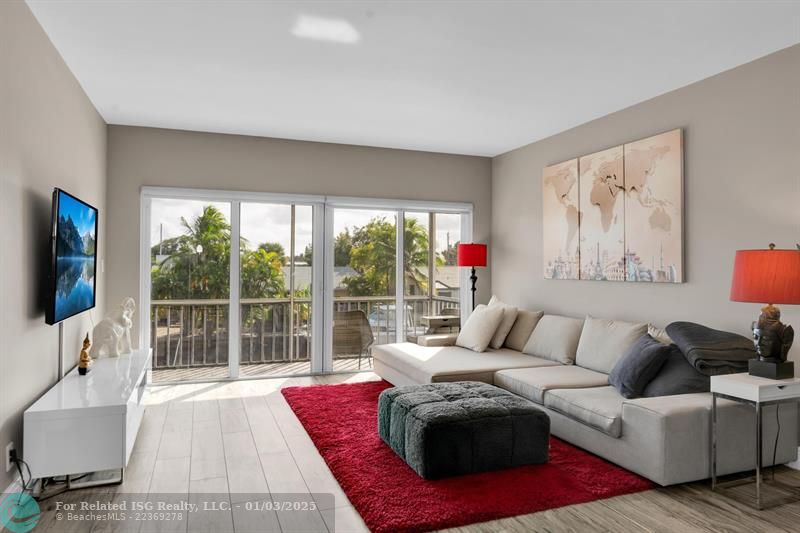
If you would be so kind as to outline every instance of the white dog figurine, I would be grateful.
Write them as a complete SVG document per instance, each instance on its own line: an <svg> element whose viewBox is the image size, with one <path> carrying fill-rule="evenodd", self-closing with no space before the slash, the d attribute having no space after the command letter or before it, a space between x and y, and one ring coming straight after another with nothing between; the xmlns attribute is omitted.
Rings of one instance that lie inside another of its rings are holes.
<svg viewBox="0 0 800 533"><path fill-rule="evenodd" d="M130 330L132 326L132 318L135 312L136 306L134 298L128 297L122 301L117 311L97 324L93 331L93 344L91 350L92 356L96 358L103 355L114 357L124 354L131 353L132 349L130 337Z"/></svg>

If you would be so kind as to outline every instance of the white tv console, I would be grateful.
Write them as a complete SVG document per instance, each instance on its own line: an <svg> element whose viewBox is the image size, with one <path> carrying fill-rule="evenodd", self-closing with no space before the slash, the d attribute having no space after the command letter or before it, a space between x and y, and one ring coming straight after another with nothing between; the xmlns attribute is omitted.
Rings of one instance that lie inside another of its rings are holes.
<svg viewBox="0 0 800 533"><path fill-rule="evenodd" d="M115 358L102 358L95 360L88 375L80 376L76 367L24 412L24 459L29 465L34 479L118 469L123 472L128 462L144 412L144 401L151 368L151 351L140 350Z"/></svg>

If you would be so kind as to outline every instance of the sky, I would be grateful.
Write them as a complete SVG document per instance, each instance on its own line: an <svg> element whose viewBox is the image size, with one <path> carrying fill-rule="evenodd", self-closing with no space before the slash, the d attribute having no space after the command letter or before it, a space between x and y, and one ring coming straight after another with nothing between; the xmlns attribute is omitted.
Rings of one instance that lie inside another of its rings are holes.
<svg viewBox="0 0 800 533"><path fill-rule="evenodd" d="M95 237L96 211L77 201L66 194L60 194L58 203L59 215L67 218L71 217L82 238L88 233L94 238Z"/></svg>
<svg viewBox="0 0 800 533"><path fill-rule="evenodd" d="M291 235L291 225L290 206L282 204L248 203L243 202L241 210L241 234L253 248L264 242L279 242L289 254ZM230 204L223 202L216 202L176 199L153 199L151 206L151 244L158 244L162 227L164 240L184 234L184 229L180 221L182 216L190 221L201 214L204 205L215 205L230 221ZM337 209L334 215L334 236L345 229L363 226L376 216L383 216L392 221L395 215L393 212L370 209ZM296 254L301 254L305 248L312 240L312 207L299 205L296 208L296 239L295 248ZM437 236L436 249L441 252L446 248L448 231L451 244L459 240L460 230L460 215L437 215ZM406 213L407 217L415 216L426 228L428 224L427 213Z"/></svg>

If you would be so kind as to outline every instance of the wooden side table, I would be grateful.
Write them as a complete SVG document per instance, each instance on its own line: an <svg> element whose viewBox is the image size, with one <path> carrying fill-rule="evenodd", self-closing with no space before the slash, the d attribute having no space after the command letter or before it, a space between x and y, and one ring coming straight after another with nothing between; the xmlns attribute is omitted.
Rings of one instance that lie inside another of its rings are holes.
<svg viewBox="0 0 800 533"><path fill-rule="evenodd" d="M762 501L762 428L762 408L768 405L776 405L782 403L795 403L800 401L800 379L796 378L781 380L773 380L752 376L746 373L711 376L712 412L710 446L712 485L713 490L751 482L752 478L739 479L722 483L717 481L717 398L723 398L754 406L755 412L756 449L755 464L755 507L760 510L765 508ZM798 488L772 479L771 484L794 494L793 501L800 496Z"/></svg>

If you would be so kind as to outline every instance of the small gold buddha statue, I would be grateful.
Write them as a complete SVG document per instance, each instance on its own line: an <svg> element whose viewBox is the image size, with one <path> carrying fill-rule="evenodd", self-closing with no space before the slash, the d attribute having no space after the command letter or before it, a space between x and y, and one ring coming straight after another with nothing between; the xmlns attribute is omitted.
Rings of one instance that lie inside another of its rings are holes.
<svg viewBox="0 0 800 533"><path fill-rule="evenodd" d="M86 336L83 342L83 347L80 353L80 358L78 366L78 370L80 375L86 375L90 371L90 367L93 360L89 354L89 350L91 343L87 332Z"/></svg>

